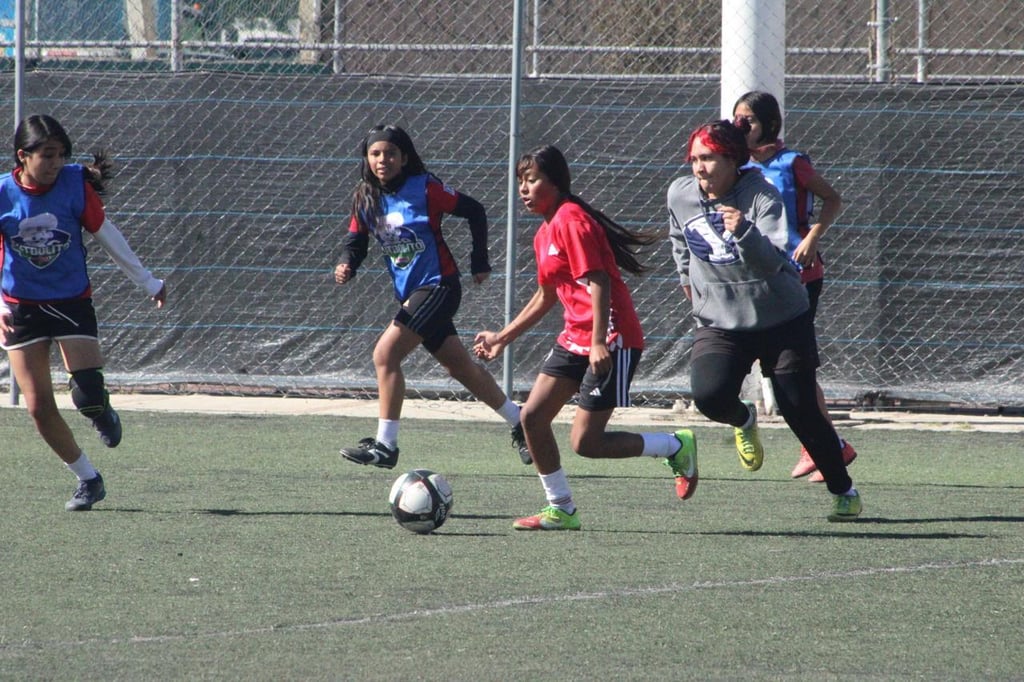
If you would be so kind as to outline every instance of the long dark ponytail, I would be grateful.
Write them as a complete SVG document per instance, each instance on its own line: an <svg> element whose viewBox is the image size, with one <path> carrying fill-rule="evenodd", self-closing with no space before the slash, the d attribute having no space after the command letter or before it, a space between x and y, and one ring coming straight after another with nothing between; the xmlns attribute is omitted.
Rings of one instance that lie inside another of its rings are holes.
<svg viewBox="0 0 1024 682"><path fill-rule="evenodd" d="M70 137L58 120L48 115L30 115L19 122L14 135L14 159L17 167L22 168L22 163L18 155L19 151L30 153L35 151L45 143L52 140L63 146L65 159L72 157L72 143ZM106 186L105 182L112 174L113 164L105 150L92 151L93 162L83 164L86 179L98 193L104 193Z"/></svg>
<svg viewBox="0 0 1024 682"><path fill-rule="evenodd" d="M552 145L544 145L524 154L517 161L516 169L517 177L521 177L525 172L534 167L556 186L567 200L577 204L604 229L612 249L617 264L621 269L634 274L642 274L650 269L641 263L636 256L640 247L652 244L661 238L661 233L644 231L634 231L624 227L571 192L571 177L568 163L560 150Z"/></svg>

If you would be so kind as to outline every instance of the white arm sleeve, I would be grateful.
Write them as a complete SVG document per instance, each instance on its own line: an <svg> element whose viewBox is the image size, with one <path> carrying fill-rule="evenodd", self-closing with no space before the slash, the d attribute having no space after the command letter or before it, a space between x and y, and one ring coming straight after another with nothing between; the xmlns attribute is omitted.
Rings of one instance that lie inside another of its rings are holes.
<svg viewBox="0 0 1024 682"><path fill-rule="evenodd" d="M148 296L155 296L162 288L165 282L154 277L149 270L144 267L119 230L109 219L105 219L100 228L93 235L99 242L125 274L136 284L145 290Z"/></svg>

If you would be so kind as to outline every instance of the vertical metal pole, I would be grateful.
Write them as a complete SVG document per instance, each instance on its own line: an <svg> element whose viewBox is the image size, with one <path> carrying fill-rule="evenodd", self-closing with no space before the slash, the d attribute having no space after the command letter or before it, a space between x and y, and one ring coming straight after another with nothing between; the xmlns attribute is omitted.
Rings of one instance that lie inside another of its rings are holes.
<svg viewBox="0 0 1024 682"><path fill-rule="evenodd" d="M876 71L875 82L886 82L890 81L891 68L889 62L889 43L890 37L889 0L876 0Z"/></svg>
<svg viewBox="0 0 1024 682"><path fill-rule="evenodd" d="M916 79L918 83L926 83L928 76L928 58L924 51L928 48L929 40L929 5L928 0L918 0L918 37L917 46L918 50L917 59L917 74Z"/></svg>
<svg viewBox="0 0 1024 682"><path fill-rule="evenodd" d="M179 72L183 70L183 55L182 51L180 30L181 14L180 0L171 0L170 37L171 44L170 49L170 68L172 72Z"/></svg>
<svg viewBox="0 0 1024 682"><path fill-rule="evenodd" d="M772 93L777 99L781 108L785 111L786 0L722 0L722 13L720 100L722 118L731 120L733 106L738 97L751 90L760 90Z"/></svg>
<svg viewBox="0 0 1024 682"><path fill-rule="evenodd" d="M342 0L335 0L334 5L333 30L333 43L336 45L340 44L343 34L344 36L343 25ZM332 57L332 70L334 74L342 73L344 69L344 65L342 55L340 48L335 48Z"/></svg>
<svg viewBox="0 0 1024 682"><path fill-rule="evenodd" d="M515 284L516 264L516 223L518 204L518 185L515 168L519 153L519 124L521 93L522 29L525 0L515 0L513 23L510 103L507 206L506 249L505 322L506 326L513 318L516 288ZM506 395L512 396L514 385L513 367L514 357L511 347L506 347L503 356L503 375L502 384Z"/></svg>
<svg viewBox="0 0 1024 682"><path fill-rule="evenodd" d="M14 105L14 125L16 129L22 118L22 114L25 52L24 48L25 28L25 0L15 0L15 30L14 34L15 42L15 82Z"/></svg>
<svg viewBox="0 0 1024 682"><path fill-rule="evenodd" d="M25 29L24 25L25 13L25 0L15 0L15 80L14 109L14 126L15 131L22 118L24 69L25 51L24 45ZM19 405L20 390L13 371L9 362L10 384L10 405Z"/></svg>
<svg viewBox="0 0 1024 682"><path fill-rule="evenodd" d="M536 78L539 74L539 57L540 35L540 12L541 0L534 0L533 5L532 30L532 35L531 76Z"/></svg>

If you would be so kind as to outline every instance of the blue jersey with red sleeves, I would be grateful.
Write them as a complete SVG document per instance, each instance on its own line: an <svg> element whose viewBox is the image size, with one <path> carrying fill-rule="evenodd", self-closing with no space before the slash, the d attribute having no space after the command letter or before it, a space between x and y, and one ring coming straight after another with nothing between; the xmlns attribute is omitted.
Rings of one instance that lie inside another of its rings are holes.
<svg viewBox="0 0 1024 682"><path fill-rule="evenodd" d="M102 206L91 187L86 186L83 166L76 164L66 164L52 186L33 191L20 186L12 172L0 176L0 254L2 258L2 288L4 299L10 302L44 302L80 298L91 294L91 288L86 265L86 250L83 239L83 216L91 215L87 229L94 232L102 222Z"/></svg>
<svg viewBox="0 0 1024 682"><path fill-rule="evenodd" d="M397 300L404 302L417 288L439 284L445 277L458 277L459 273L455 260L442 235L441 222L443 214L455 210L459 194L430 174L408 176L398 191L382 195L383 211L377 218L373 233L382 249L385 262L391 275ZM349 227L349 232L359 232L360 225L354 216Z"/></svg>
<svg viewBox="0 0 1024 682"><path fill-rule="evenodd" d="M767 180L780 191L785 207L788 226L786 253L791 257L809 230L810 219L813 213L813 204L814 196L801 181L801 172L813 171L810 160L805 154L782 147L770 158L761 163L752 158L747 166L759 168ZM825 275L820 253L813 266L800 268L802 282L806 283L820 279Z"/></svg>

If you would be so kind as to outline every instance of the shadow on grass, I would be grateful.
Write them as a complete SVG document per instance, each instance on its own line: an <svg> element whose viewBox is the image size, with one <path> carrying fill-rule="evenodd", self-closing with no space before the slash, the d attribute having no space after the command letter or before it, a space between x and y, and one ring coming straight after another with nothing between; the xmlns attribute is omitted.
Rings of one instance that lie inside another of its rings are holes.
<svg viewBox="0 0 1024 682"><path fill-rule="evenodd" d="M1024 522L1024 516L1011 516L981 515L979 516L939 517L927 518L911 518L901 519L878 517L860 519L854 523L861 524L867 523L884 524L908 524L931 523L942 523L947 522L958 523L991 522L1019 523Z"/></svg>
<svg viewBox="0 0 1024 682"><path fill-rule="evenodd" d="M991 537L983 534L944 532L920 533L911 533L856 531L854 527L863 525L865 520L854 522L847 522L837 525L833 531L813 531L809 530L793 531L724 530L717 531L683 530L666 531L662 530L617 530L588 527L583 527L586 531L613 534L637 534L689 536L758 537L791 538L842 538L920 540L973 539L985 539Z"/></svg>
<svg viewBox="0 0 1024 682"><path fill-rule="evenodd" d="M853 530L855 526L863 525L865 521L844 523L834 531L752 531L748 530L736 531L698 531L685 534L694 535L750 537L785 537L808 538L819 537L873 539L925 540L965 539L984 539L990 537L982 534L943 532L923 533L870 532Z"/></svg>
<svg viewBox="0 0 1024 682"><path fill-rule="evenodd" d="M219 508L176 510L159 510L132 508L103 507L91 510L91 512L122 513L173 514L200 514L225 517L294 516L336 516L393 518L391 514L386 512L344 511L249 511L238 509ZM491 520L512 519L509 515L469 514L454 514L449 518L461 520Z"/></svg>
<svg viewBox="0 0 1024 682"><path fill-rule="evenodd" d="M366 517L380 517L391 518L391 514L386 512L321 511L246 511L238 509L197 509L175 510L161 510L130 508L104 507L102 508L94 508L90 513L98 512L161 514L173 515L188 514L199 514L228 517L237 516L243 517L248 516L343 516Z"/></svg>
<svg viewBox="0 0 1024 682"><path fill-rule="evenodd" d="M925 488L1024 491L1024 486L1016 485L993 485L908 481L901 483L886 482L884 483L859 481L854 474L854 482L865 489L892 488ZM737 483L762 485L807 484L806 479L776 478L758 478L756 474L731 476L702 476L700 480L708 482ZM613 481L620 480L662 480L670 474L666 468L660 475L654 473L626 474L574 473L570 474L570 481L583 480L594 481L609 480ZM536 478L536 473L532 470L519 473L488 473L480 476L490 478ZM808 485L809 489L819 488L824 491L824 483Z"/></svg>

